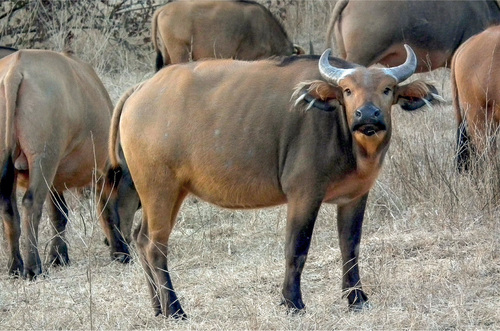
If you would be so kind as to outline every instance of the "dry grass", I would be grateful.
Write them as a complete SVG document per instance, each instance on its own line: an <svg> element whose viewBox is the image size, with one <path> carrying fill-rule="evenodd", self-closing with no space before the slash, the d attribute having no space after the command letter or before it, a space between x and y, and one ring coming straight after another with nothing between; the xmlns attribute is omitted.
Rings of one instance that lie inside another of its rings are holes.
<svg viewBox="0 0 500 331"><path fill-rule="evenodd" d="M223 210L189 198L182 209L171 240L169 264L174 284L189 320L181 321L153 316L143 270L137 261L127 266L111 262L93 206L89 201L76 196L67 199L70 206L70 219L67 236L72 264L63 268L49 268L46 276L33 282L7 277L7 256L5 250L0 250L0 329L330 329L500 329L500 223L498 219L500 180L497 160L481 168L475 176L457 174L454 169L455 125L451 102L410 114L393 108L394 135L383 171L371 194L365 218L360 260L362 281L373 305L372 309L361 313L349 313L340 291L341 263L336 230L335 206L324 206L320 212L302 282L307 313L288 316L280 304L280 292L284 271L284 247L285 207L244 212ZM127 88L152 75L153 54L150 65L121 49L112 50L113 60L106 52L106 36L100 36L93 44L103 46L103 53L96 54L84 39L75 38L79 55L93 63L115 102ZM312 28L301 34L289 33L307 44L310 34L321 42L326 29L319 31L311 17L331 7L331 2L304 2L310 12L296 18ZM450 100L449 70L441 70L423 76L433 79L446 100ZM43 257L50 239L49 222L45 220L41 223L40 248ZM324 45L316 41L317 47L321 50Z"/></svg>

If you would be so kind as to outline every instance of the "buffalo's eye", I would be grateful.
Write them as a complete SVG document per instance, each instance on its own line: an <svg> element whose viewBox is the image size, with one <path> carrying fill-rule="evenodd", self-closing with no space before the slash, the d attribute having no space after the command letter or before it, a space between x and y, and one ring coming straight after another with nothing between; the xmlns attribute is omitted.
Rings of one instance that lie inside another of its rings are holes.
<svg viewBox="0 0 500 331"><path fill-rule="evenodd" d="M352 91L348 88L347 87L344 91L344 93L346 96L350 96L352 93Z"/></svg>
<svg viewBox="0 0 500 331"><path fill-rule="evenodd" d="M386 95L389 95L392 91L393 90L389 87L387 87L385 88L383 93Z"/></svg>

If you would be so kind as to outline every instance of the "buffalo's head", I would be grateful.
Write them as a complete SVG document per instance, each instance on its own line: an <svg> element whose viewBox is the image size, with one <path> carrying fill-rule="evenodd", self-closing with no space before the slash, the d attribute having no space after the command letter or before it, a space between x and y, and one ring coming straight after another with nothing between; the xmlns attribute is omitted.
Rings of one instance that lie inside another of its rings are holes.
<svg viewBox="0 0 500 331"><path fill-rule="evenodd" d="M407 56L405 63L395 67L388 68L375 66L371 67L354 66L346 69L333 66L329 63L330 49L326 50L322 55L319 61L319 69L324 81L311 81L306 88L307 93L303 99L311 99L321 105L331 105L330 110L336 109L338 105L343 105L347 126L354 139L366 154L376 153L387 145L391 132L391 106L400 102L404 110L413 110L425 104L422 99L431 100L436 88L421 81L415 81L405 85L399 85L414 73L417 67L417 59L413 51L409 46L405 45Z"/></svg>

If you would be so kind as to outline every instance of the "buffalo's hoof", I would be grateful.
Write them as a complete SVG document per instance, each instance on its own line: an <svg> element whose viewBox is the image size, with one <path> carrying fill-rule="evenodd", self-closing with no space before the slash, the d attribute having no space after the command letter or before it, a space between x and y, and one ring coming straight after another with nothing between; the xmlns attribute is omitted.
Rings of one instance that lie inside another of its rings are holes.
<svg viewBox="0 0 500 331"><path fill-rule="evenodd" d="M42 274L42 270L41 266L37 266L33 267L26 267L24 268L23 277L29 280L35 280L38 276Z"/></svg>
<svg viewBox="0 0 500 331"><path fill-rule="evenodd" d="M281 305L285 305L287 314L290 314L294 315L298 314L302 314L306 312L306 308L302 300L298 300L295 304L290 300L286 299L282 299Z"/></svg>
<svg viewBox="0 0 500 331"><path fill-rule="evenodd" d="M54 253L55 254L50 254L48 262L49 262L49 265L56 266L65 266L70 264L70 260L68 256L67 255Z"/></svg>
<svg viewBox="0 0 500 331"><path fill-rule="evenodd" d="M187 315L181 308L181 310L174 313L170 315L173 318L179 320L187 320Z"/></svg>
<svg viewBox="0 0 500 331"><path fill-rule="evenodd" d="M13 277L18 278L24 275L23 274L24 269L22 260L18 260L18 261L11 263L10 264L8 273Z"/></svg>
<svg viewBox="0 0 500 331"><path fill-rule="evenodd" d="M372 307L371 303L368 301L364 302L361 302L350 305L349 306L349 311L357 313L360 312L368 310L370 310Z"/></svg>
<svg viewBox="0 0 500 331"><path fill-rule="evenodd" d="M349 310L355 312L360 312L369 309L371 306L366 295L362 290L358 289L353 289L347 294Z"/></svg>
<svg viewBox="0 0 500 331"><path fill-rule="evenodd" d="M130 254L121 252L114 252L116 253L112 253L112 257L113 261L116 261L121 263L126 264L131 262L131 258Z"/></svg>
<svg viewBox="0 0 500 331"><path fill-rule="evenodd" d="M179 302L175 297L175 293L173 296L175 298L170 298L174 301L170 305L169 303L167 316L179 320L186 320L187 316L185 312L183 311L182 307Z"/></svg>
<svg viewBox="0 0 500 331"><path fill-rule="evenodd" d="M38 252L31 252L27 257L24 262L24 268L23 277L24 277L30 280L34 280L38 275L42 274L42 263L38 254Z"/></svg>
<svg viewBox="0 0 500 331"><path fill-rule="evenodd" d="M290 315L302 315L306 313L306 309L305 307L300 309L298 309L294 307L287 307L286 309L286 313Z"/></svg>
<svg viewBox="0 0 500 331"><path fill-rule="evenodd" d="M67 248L66 246L61 246L55 247L53 246L50 251L48 258L48 264L54 266L62 266L69 265L70 261Z"/></svg>
<svg viewBox="0 0 500 331"><path fill-rule="evenodd" d="M166 316L164 317L170 317L177 320L187 320L187 314L184 312L182 308L181 308L175 312L171 312ZM158 316L164 316L162 313L161 309L155 309L155 317Z"/></svg>

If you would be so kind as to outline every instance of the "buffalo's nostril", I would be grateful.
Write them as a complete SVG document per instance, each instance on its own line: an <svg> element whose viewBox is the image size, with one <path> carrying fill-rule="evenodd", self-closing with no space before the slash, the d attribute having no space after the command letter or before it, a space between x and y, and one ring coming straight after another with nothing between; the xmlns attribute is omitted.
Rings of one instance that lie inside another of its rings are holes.
<svg viewBox="0 0 500 331"><path fill-rule="evenodd" d="M362 116L362 112L358 109L355 113L356 117L360 118Z"/></svg>
<svg viewBox="0 0 500 331"><path fill-rule="evenodd" d="M374 113L374 117L378 117L380 114L380 110L376 110Z"/></svg>

